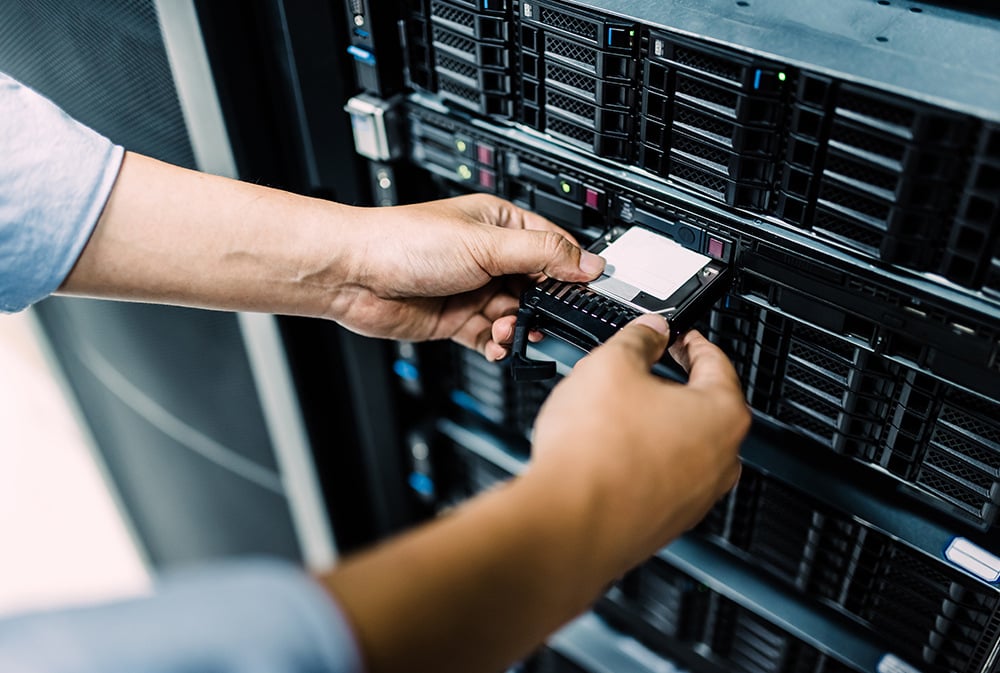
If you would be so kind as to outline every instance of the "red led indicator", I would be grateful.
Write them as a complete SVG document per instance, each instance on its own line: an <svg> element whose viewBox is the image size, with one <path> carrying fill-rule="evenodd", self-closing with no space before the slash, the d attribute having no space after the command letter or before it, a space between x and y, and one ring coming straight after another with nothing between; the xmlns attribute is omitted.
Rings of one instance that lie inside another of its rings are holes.
<svg viewBox="0 0 1000 673"><path fill-rule="evenodd" d="M599 210L601 206L601 192L589 187L587 187L585 191L585 202L586 206L595 210Z"/></svg>
<svg viewBox="0 0 1000 673"><path fill-rule="evenodd" d="M495 156L495 151L493 147L488 145L480 144L477 147L477 158L479 163L491 166L494 166Z"/></svg>
<svg viewBox="0 0 1000 673"><path fill-rule="evenodd" d="M720 259L723 258L725 246L724 242L718 239L710 238L709 241L708 251L710 256Z"/></svg>
<svg viewBox="0 0 1000 673"><path fill-rule="evenodd" d="M495 189L495 185L496 181L494 172L480 167L478 176L479 178L479 184L483 187L491 190Z"/></svg>

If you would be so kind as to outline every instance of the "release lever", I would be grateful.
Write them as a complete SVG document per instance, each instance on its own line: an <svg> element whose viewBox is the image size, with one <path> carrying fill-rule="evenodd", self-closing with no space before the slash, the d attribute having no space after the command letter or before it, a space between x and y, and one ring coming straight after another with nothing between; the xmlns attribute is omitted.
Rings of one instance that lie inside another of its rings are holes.
<svg viewBox="0 0 1000 673"><path fill-rule="evenodd" d="M536 321L536 311L530 307L523 306L518 309L515 326L510 365L514 381L538 381L550 379L556 376L556 362L537 360L527 357L528 336Z"/></svg>

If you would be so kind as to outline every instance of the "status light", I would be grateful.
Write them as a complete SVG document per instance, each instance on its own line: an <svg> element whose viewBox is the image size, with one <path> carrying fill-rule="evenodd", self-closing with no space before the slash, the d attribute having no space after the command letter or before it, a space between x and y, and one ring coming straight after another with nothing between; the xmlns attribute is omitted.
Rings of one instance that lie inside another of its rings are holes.
<svg viewBox="0 0 1000 673"><path fill-rule="evenodd" d="M469 166L463 164L458 167L457 171L459 176L464 180L471 179L472 175L472 171Z"/></svg>
<svg viewBox="0 0 1000 673"><path fill-rule="evenodd" d="M566 181L561 181L560 185L561 189L564 193L570 193L572 190L572 186Z"/></svg>
<svg viewBox="0 0 1000 673"><path fill-rule="evenodd" d="M787 80L787 76L785 72L779 72L777 76L778 76L779 81L783 82Z"/></svg>
<svg viewBox="0 0 1000 673"><path fill-rule="evenodd" d="M464 140L458 139L455 141L455 145L459 152L465 152L467 148L467 144Z"/></svg>

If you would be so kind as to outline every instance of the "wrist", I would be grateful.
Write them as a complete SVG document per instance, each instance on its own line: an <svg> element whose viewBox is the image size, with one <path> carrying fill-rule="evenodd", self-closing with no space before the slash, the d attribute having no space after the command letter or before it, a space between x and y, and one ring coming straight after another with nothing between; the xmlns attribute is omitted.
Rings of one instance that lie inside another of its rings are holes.
<svg viewBox="0 0 1000 673"><path fill-rule="evenodd" d="M612 475L583 461L568 464L564 461L533 462L519 479L519 485L534 503L532 510L538 526L552 526L551 541L575 560L571 562L585 575L579 579L599 591L611 580L623 574L642 559L634 550L636 538L633 524L643 514L632 505Z"/></svg>
<svg viewBox="0 0 1000 673"><path fill-rule="evenodd" d="M294 285L289 301L298 305L296 313L340 321L352 302L353 290L363 285L364 263L368 248L365 224L366 208L350 206L317 199L306 199L301 208L298 223L287 235L293 236L294 262Z"/></svg>

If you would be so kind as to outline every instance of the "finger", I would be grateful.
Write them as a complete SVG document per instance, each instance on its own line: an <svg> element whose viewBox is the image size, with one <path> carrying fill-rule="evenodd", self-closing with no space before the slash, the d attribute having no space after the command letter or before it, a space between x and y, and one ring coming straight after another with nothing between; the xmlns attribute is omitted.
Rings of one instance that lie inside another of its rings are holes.
<svg viewBox="0 0 1000 673"><path fill-rule="evenodd" d="M519 303L517 299L503 290L503 282L499 279L493 279L481 288L452 296L447 299L443 310L438 333L442 336L452 337L462 326L471 314L482 313L489 320L494 320L506 315L516 313Z"/></svg>
<svg viewBox="0 0 1000 673"><path fill-rule="evenodd" d="M493 341L488 341L485 347L484 354L488 361L495 362L504 359L509 354L509 348L503 346Z"/></svg>
<svg viewBox="0 0 1000 673"><path fill-rule="evenodd" d="M512 315L499 318L493 322L491 334L493 341L502 346L510 346L513 342L514 332L516 324L516 316Z"/></svg>
<svg viewBox="0 0 1000 673"><path fill-rule="evenodd" d="M550 277L566 281L583 282L595 279L604 269L605 261L597 255L581 249L557 232L496 228L488 230L492 245L482 263L486 271L494 276L542 273Z"/></svg>
<svg viewBox="0 0 1000 673"><path fill-rule="evenodd" d="M516 325L516 316L510 315L494 320L491 332L492 338L487 345L486 355L487 359L498 360L507 356L513 343L514 333ZM528 339L530 343L538 343L545 337L539 330L529 330Z"/></svg>
<svg viewBox="0 0 1000 673"><path fill-rule="evenodd" d="M669 328L665 319L655 314L643 314L629 323L603 345L593 352L598 358L618 357L625 361L627 365L641 371L648 372L652 365L663 356L669 337Z"/></svg>
<svg viewBox="0 0 1000 673"><path fill-rule="evenodd" d="M732 389L741 394L741 386L736 372L727 356L717 347L695 330L686 333L671 349L671 355L689 374L688 385L699 388L715 388L722 387Z"/></svg>
<svg viewBox="0 0 1000 673"><path fill-rule="evenodd" d="M494 321L503 317L510 316L516 313L519 307L519 300L515 297L504 292L498 292L491 296L480 312L490 321Z"/></svg>
<svg viewBox="0 0 1000 673"><path fill-rule="evenodd" d="M487 344L492 342L491 334L492 322L488 320L479 312L469 317L452 336L452 340L468 348L478 351L488 357L486 348Z"/></svg>
<svg viewBox="0 0 1000 673"><path fill-rule="evenodd" d="M500 227L512 229L524 229L538 231L552 231L560 234L579 247L579 243L570 232L538 214L521 208L507 201L500 201L500 212L497 219Z"/></svg>

